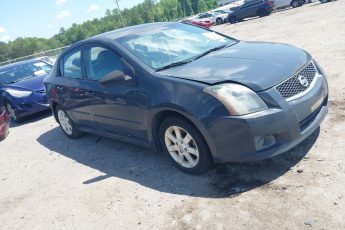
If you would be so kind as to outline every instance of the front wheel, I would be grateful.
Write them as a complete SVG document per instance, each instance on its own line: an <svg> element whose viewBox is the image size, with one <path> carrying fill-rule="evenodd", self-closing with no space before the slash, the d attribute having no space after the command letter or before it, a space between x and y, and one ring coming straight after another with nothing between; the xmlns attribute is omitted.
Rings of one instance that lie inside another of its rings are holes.
<svg viewBox="0 0 345 230"><path fill-rule="evenodd" d="M237 18L234 16L230 16L227 21L232 24L235 24L237 22Z"/></svg>
<svg viewBox="0 0 345 230"><path fill-rule="evenodd" d="M75 126L73 122L65 111L59 106L57 106L56 110L58 121L62 130L67 137L74 139L80 137L82 134Z"/></svg>
<svg viewBox="0 0 345 230"><path fill-rule="evenodd" d="M163 121L160 127L159 134L160 142L164 151L174 163L178 168L185 172L192 174L202 174L208 171L212 161L211 155L208 147L204 139L198 130L192 125L188 122L181 118L177 116L172 116Z"/></svg>
<svg viewBox="0 0 345 230"><path fill-rule="evenodd" d="M11 103L7 102L5 108L6 106L6 110L10 116L12 121L16 123L19 123L21 120L17 115L15 110Z"/></svg>
<svg viewBox="0 0 345 230"><path fill-rule="evenodd" d="M223 24L223 22L222 18L217 18L216 21L217 26L218 25Z"/></svg>

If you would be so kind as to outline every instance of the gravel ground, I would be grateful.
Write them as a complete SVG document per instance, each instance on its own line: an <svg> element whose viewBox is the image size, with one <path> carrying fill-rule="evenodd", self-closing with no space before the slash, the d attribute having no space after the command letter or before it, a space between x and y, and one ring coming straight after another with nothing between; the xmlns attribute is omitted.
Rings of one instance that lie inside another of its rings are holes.
<svg viewBox="0 0 345 230"><path fill-rule="evenodd" d="M0 229L185 229L310 229L345 229L345 176L344 158L345 144L345 86L344 82L345 62L345 1L339 0L325 4L313 3L300 8L281 11L265 18L249 20L233 25L223 25L213 28L239 39L289 43L308 50L324 68L328 76L330 87L330 111L325 121L315 133L291 151L269 160L255 163L218 165L204 176L194 176L183 174L172 166L164 157L146 149L91 135L86 135L77 140L70 140L65 137L49 113L44 113L31 118L19 125L12 125L10 135L0 146Z"/></svg>

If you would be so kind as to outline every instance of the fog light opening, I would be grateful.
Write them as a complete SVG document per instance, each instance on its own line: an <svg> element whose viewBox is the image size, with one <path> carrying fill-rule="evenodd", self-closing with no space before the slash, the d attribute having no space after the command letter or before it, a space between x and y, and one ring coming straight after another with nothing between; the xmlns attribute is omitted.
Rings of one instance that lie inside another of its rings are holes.
<svg viewBox="0 0 345 230"><path fill-rule="evenodd" d="M256 149L257 151L268 148L275 144L275 140L274 136L270 135L265 135L267 136L259 136L255 137L255 143Z"/></svg>

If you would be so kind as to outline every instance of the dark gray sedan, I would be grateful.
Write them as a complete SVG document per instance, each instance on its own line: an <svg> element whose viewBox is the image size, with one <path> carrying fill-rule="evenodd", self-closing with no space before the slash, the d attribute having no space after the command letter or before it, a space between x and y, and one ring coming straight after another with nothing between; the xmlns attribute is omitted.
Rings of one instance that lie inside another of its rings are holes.
<svg viewBox="0 0 345 230"><path fill-rule="evenodd" d="M212 31L189 25L178 23L157 23L131 27L105 33L77 43L64 50L57 60L52 73L45 81L49 101L54 115L66 135L71 138L78 138L83 132L87 132L149 147L158 152L165 152L176 165L185 172L199 174L207 171L212 162L241 162L262 160L284 152L294 147L317 129L327 113L328 87L324 72L310 54L301 49L285 44L240 41Z"/></svg>

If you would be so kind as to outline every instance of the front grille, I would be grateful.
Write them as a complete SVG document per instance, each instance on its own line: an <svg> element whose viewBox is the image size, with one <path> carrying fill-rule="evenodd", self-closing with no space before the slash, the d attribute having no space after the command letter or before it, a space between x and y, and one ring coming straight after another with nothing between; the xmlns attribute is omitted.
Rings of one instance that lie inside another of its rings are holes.
<svg viewBox="0 0 345 230"><path fill-rule="evenodd" d="M307 90L310 86L316 74L316 69L313 63L311 61L306 67L284 82L275 87L278 92L285 98L287 99L297 95ZM301 76L308 81L308 83L305 87L301 82L299 78Z"/></svg>

